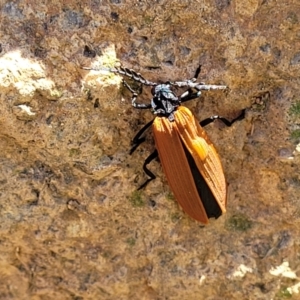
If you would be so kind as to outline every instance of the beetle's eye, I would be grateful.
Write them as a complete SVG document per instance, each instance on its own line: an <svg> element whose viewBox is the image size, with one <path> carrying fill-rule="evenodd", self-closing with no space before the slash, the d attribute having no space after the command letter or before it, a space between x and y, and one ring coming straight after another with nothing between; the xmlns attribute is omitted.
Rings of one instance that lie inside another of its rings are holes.
<svg viewBox="0 0 300 300"><path fill-rule="evenodd" d="M155 93L155 87L156 86L152 87L151 92L154 97Z"/></svg>

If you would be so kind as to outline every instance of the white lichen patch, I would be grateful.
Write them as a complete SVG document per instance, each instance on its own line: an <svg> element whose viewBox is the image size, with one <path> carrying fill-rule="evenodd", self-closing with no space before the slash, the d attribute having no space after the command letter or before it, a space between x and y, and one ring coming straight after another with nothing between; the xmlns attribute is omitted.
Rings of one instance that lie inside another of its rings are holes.
<svg viewBox="0 0 300 300"><path fill-rule="evenodd" d="M282 264L276 267L270 269L269 272L272 275L276 276L280 276L291 279L299 279L297 275L289 266L289 262L285 261ZM300 286L300 282L297 283L287 288L286 289L289 294L298 294L299 292Z"/></svg>
<svg viewBox="0 0 300 300"><path fill-rule="evenodd" d="M233 278L238 277L242 278L248 273L253 273L253 269L243 264L240 264L235 271L234 271L230 277Z"/></svg>
<svg viewBox="0 0 300 300"><path fill-rule="evenodd" d="M300 282L292 286L287 288L287 291L291 294L298 294L299 292L300 286Z"/></svg>
<svg viewBox="0 0 300 300"><path fill-rule="evenodd" d="M30 116L34 116L35 114L35 113L31 111L31 107L30 107L26 105L18 105L18 106L21 110L23 112Z"/></svg>
<svg viewBox="0 0 300 300"><path fill-rule="evenodd" d="M200 286L204 284L206 277L205 275L202 275L199 280L199 282Z"/></svg>
<svg viewBox="0 0 300 300"><path fill-rule="evenodd" d="M116 66L119 62L116 55L115 46L110 44L103 52L102 56L97 56L90 66L86 66L96 70L92 70L87 73L82 83L83 90L89 87L105 85L119 85L122 79L121 77L110 72L108 69Z"/></svg>
<svg viewBox="0 0 300 300"><path fill-rule="evenodd" d="M295 151L298 152L294 154L299 154L300 152L300 144L297 144L296 149L295 147Z"/></svg>
<svg viewBox="0 0 300 300"><path fill-rule="evenodd" d="M10 52L0 57L0 86L7 87L14 86L22 96L32 96L36 90L52 90L54 87L54 82L46 78L45 70L41 64L30 59L24 58L19 51L13 51L15 52Z"/></svg>
<svg viewBox="0 0 300 300"><path fill-rule="evenodd" d="M297 276L295 272L291 270L289 266L289 262L285 261L282 264L274 268L272 267L269 271L270 274L276 276L280 276L293 279L297 278Z"/></svg>

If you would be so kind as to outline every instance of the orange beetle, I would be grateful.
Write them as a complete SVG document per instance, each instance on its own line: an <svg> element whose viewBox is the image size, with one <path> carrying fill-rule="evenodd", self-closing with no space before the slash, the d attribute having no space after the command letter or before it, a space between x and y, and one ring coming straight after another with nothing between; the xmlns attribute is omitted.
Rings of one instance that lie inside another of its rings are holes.
<svg viewBox="0 0 300 300"><path fill-rule="evenodd" d="M220 158L215 148L202 127L219 118L225 125L230 126L236 121L245 118L245 110L236 118L231 121L219 116L213 116L198 123L192 113L187 107L181 106L181 103L197 98L201 95L201 90L209 90L226 89L226 86L218 85L206 85L202 83L197 83L196 79L200 72L201 67L198 68L193 79L175 82L168 82L160 84L146 80L142 75L124 67L106 70L116 73L129 77L143 85L153 86L152 91L153 97L150 104L136 103L138 94L123 80L123 84L133 93L132 99L132 107L139 109L152 109L156 117L142 128L133 139L133 145L130 154L146 139L142 135L152 124L156 149L144 162L143 169L149 178L139 189L144 188L155 176L146 166L158 155L168 182L175 197L184 211L192 218L207 225L209 218L213 217L218 218L221 214L226 212L227 196L227 186ZM172 90L172 86L189 88L180 96L176 96ZM103 69L83 68L89 70L105 70Z"/></svg>

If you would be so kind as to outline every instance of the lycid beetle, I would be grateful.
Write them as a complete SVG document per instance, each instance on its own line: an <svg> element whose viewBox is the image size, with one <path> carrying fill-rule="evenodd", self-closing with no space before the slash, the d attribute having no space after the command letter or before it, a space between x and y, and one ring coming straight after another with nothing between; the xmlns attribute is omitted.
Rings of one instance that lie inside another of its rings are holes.
<svg viewBox="0 0 300 300"><path fill-rule="evenodd" d="M133 139L131 155L144 140L143 133L152 125L156 149L144 162L143 169L149 178L139 189L143 188L156 177L146 166L158 155L168 182L175 197L184 211L192 218L206 225L211 217L217 218L226 212L227 196L227 185L219 155L203 128L217 119L221 120L226 126L230 126L235 122L245 117L245 109L237 117L231 121L219 116L212 116L198 123L191 111L181 104L187 101L200 97L202 90L222 90L227 88L223 85L208 85L196 82L201 66L197 70L193 79L173 82L157 83L149 81L140 74L130 69L122 67L105 70L128 77L144 86L152 86L152 98L150 104L136 103L138 93L123 79L123 83L132 93L131 103L135 109L152 109L156 117L142 128ZM178 96L172 91L172 87L187 88L185 92ZM104 69L82 67L83 69L99 71Z"/></svg>

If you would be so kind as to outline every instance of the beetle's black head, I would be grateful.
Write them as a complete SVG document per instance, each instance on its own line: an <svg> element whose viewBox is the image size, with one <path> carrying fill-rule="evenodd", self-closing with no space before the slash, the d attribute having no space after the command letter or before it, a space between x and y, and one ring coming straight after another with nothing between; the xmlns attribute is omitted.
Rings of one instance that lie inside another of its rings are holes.
<svg viewBox="0 0 300 300"><path fill-rule="evenodd" d="M179 99L171 89L171 85L167 83L163 83L165 84L160 84L153 87L151 93L152 91L153 97L151 103L152 108L154 113L161 117L166 117L171 121L175 120L174 119L173 113L177 108L180 104L180 103Z"/></svg>

